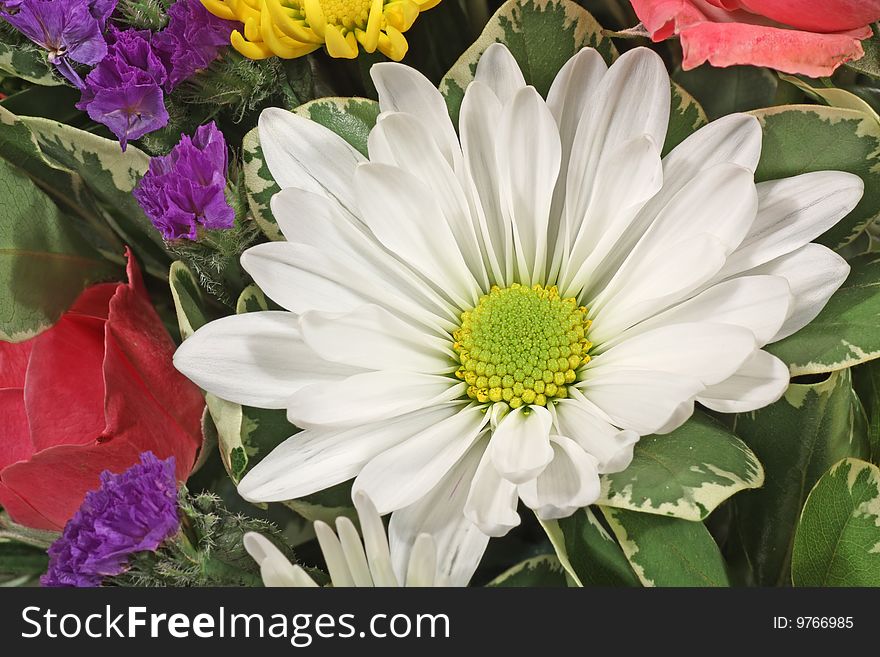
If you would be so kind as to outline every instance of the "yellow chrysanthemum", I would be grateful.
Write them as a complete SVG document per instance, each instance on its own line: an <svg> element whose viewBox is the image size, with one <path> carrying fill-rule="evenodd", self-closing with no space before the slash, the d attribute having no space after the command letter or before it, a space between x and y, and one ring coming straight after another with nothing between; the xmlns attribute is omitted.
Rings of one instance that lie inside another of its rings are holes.
<svg viewBox="0 0 880 657"><path fill-rule="evenodd" d="M239 52L250 59L262 59L274 56L288 59L303 56L324 45L331 57L355 59L359 51L359 43L368 54L378 50L394 61L399 61L407 52L408 44L403 34L411 27L420 13L434 7L441 0L201 0L204 6L217 17L244 23L243 33L237 29L231 33L231 44Z"/></svg>

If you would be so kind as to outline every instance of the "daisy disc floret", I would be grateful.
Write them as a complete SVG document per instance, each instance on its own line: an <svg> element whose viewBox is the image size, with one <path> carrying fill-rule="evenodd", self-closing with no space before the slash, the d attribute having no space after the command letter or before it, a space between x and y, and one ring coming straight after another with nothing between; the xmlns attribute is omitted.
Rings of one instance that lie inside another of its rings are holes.
<svg viewBox="0 0 880 657"><path fill-rule="evenodd" d="M288 111L264 110L259 137L266 162L281 190L272 200L272 213L287 241L252 246L241 262L262 290L286 311L253 312L208 323L185 342L174 357L177 367L210 393L242 405L286 409L289 420L304 429L274 450L240 481L239 493L256 502L293 500L354 478L353 492L368 494L381 514L391 513L389 536L395 575L402 580L417 537L428 533L436 543L438 571L455 584L469 580L491 536L502 536L519 523L520 501L544 521L567 516L600 498L600 475L627 469L640 436L671 432L690 418L697 403L721 413L748 412L777 401L789 385L789 367L762 347L793 334L814 319L850 272L845 259L813 242L854 208L864 192L859 176L825 171L755 184L763 134L756 118L738 113L705 125L663 157L671 103L669 78L661 58L646 48L629 50L609 67L596 50L584 49L563 66L545 98L527 83L510 51L496 43L483 52L454 126L443 96L422 74L398 63L377 64L371 71L379 96L379 118L368 139L368 158L330 130Z"/></svg>

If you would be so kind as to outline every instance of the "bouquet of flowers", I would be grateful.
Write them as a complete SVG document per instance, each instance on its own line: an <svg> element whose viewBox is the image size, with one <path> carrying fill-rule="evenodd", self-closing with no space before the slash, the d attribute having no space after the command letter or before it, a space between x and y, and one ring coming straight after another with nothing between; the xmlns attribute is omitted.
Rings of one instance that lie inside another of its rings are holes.
<svg viewBox="0 0 880 657"><path fill-rule="evenodd" d="M100 586L880 586L880 40L878 0L507 0L0 0L0 581L7 586Z"/></svg>

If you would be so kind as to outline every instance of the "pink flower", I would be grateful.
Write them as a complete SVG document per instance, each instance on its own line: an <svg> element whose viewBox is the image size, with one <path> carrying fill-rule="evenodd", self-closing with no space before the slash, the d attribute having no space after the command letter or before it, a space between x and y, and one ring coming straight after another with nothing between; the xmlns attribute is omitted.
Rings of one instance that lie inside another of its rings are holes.
<svg viewBox="0 0 880 657"><path fill-rule="evenodd" d="M871 37L870 23L880 19L880 0L631 0L635 11L655 42L676 35L680 37L684 55L683 68L689 70L707 62L714 66L748 65L765 66L788 73L819 77L830 75L843 63L860 59L865 53L859 40Z"/></svg>

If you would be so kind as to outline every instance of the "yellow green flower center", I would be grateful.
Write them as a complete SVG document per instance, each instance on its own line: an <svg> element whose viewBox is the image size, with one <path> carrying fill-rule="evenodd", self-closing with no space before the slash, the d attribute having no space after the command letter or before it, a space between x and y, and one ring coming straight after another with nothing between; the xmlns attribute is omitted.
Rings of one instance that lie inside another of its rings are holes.
<svg viewBox="0 0 880 657"><path fill-rule="evenodd" d="M577 380L576 370L591 359L588 353L592 345L586 337L591 323L587 318L587 308L579 306L575 298L561 298L556 287L513 285L506 288L493 287L489 293L481 297L475 308L462 314L460 328L453 333L454 347L461 364L455 375L468 384L467 395L478 402L505 402L512 408L528 405L546 406L553 398L565 398L568 394L567 386Z"/></svg>
<svg viewBox="0 0 880 657"><path fill-rule="evenodd" d="M362 29L366 27L372 0L320 0L320 4L325 16L327 23L342 26L349 29L357 27Z"/></svg>

